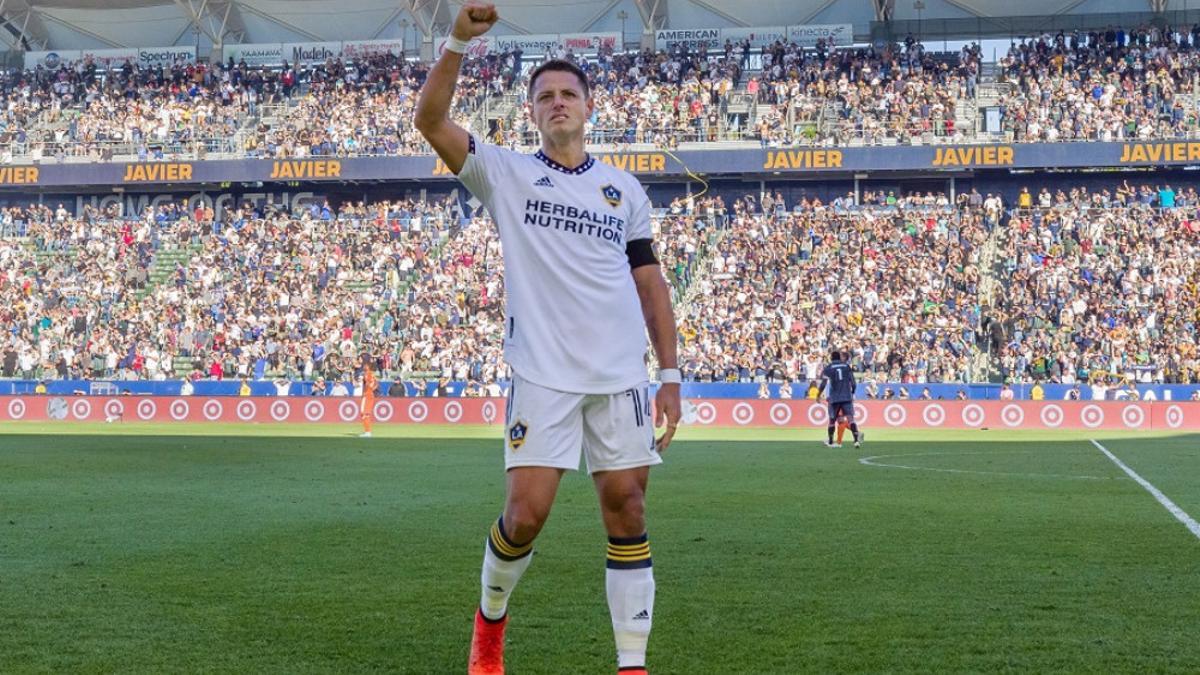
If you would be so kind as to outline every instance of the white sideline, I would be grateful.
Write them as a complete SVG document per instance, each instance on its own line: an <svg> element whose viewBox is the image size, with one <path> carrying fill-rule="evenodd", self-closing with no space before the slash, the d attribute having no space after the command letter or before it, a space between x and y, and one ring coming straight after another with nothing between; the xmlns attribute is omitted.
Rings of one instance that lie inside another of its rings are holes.
<svg viewBox="0 0 1200 675"><path fill-rule="evenodd" d="M1196 537L1200 539L1200 524L1185 512L1159 490L1131 469L1096 440L1092 439L1090 443L1094 445L1128 475L1146 490L1178 520L1186 526Z"/></svg>

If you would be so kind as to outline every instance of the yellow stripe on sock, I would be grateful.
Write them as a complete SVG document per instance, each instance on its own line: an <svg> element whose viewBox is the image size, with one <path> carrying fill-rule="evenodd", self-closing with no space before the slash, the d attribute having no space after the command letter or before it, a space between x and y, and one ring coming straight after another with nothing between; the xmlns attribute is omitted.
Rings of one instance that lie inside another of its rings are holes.
<svg viewBox="0 0 1200 675"><path fill-rule="evenodd" d="M622 549L614 548L614 546L608 546L608 555L625 555L640 554L640 552L650 552L650 544L643 544L640 546L632 546L632 548Z"/></svg>
<svg viewBox="0 0 1200 675"><path fill-rule="evenodd" d="M512 546L506 542L499 528L498 523L494 523L491 532L491 540L494 546L502 553L508 556L521 556L531 548L532 542L523 546L517 547Z"/></svg>
<svg viewBox="0 0 1200 675"><path fill-rule="evenodd" d="M637 544L625 545L608 544L608 549L611 550L625 551L643 549L649 547L649 542L643 542Z"/></svg>
<svg viewBox="0 0 1200 675"><path fill-rule="evenodd" d="M614 563L634 563L646 561L650 561L652 558L649 554L644 556L629 558L619 558L611 557L607 558L608 561Z"/></svg>
<svg viewBox="0 0 1200 675"><path fill-rule="evenodd" d="M609 553L607 557L610 559L620 561L632 561L648 559L652 556L649 551L636 554L617 554Z"/></svg>

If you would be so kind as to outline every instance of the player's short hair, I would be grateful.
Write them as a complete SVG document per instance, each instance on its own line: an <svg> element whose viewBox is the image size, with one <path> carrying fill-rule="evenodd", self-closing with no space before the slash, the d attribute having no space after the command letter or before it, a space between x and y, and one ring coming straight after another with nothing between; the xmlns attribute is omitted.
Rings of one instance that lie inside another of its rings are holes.
<svg viewBox="0 0 1200 675"><path fill-rule="evenodd" d="M833 350L831 353L831 359L834 361L840 361L842 356L841 352L837 350Z"/></svg>
<svg viewBox="0 0 1200 675"><path fill-rule="evenodd" d="M536 67L531 73L528 90L529 97L532 99L537 80L541 74L551 71L566 72L573 74L579 81L582 87L585 98L590 96L590 86L588 82L586 74L576 65L569 61L561 59L551 59Z"/></svg>

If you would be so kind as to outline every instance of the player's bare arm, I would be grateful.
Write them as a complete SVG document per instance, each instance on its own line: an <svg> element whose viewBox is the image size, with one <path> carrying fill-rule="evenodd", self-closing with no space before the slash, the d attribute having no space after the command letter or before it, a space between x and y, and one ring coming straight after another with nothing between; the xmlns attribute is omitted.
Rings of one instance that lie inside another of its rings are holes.
<svg viewBox="0 0 1200 675"><path fill-rule="evenodd" d="M658 264L636 266L632 271L649 335L660 368L678 368L676 325L668 287ZM656 426L666 426L665 432L656 445L659 452L665 451L670 444L681 416L680 384L674 383L665 383L660 385L655 398L656 411Z"/></svg>
<svg viewBox="0 0 1200 675"><path fill-rule="evenodd" d="M415 112L414 124L449 169L456 174L463 168L469 148L469 136L467 131L450 119L449 113L463 57L460 53L446 49L431 70L422 88ZM470 1L461 6L450 35L464 42L487 32L499 20L494 4Z"/></svg>

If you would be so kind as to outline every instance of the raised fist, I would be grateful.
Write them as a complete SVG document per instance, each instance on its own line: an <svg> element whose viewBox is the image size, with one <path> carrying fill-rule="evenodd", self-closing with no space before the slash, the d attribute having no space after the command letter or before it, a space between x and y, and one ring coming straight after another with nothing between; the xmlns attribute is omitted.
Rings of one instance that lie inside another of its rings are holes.
<svg viewBox="0 0 1200 675"><path fill-rule="evenodd" d="M494 4L469 0L460 9L451 32L454 37L460 40L467 41L473 38L484 34L499 20Z"/></svg>

